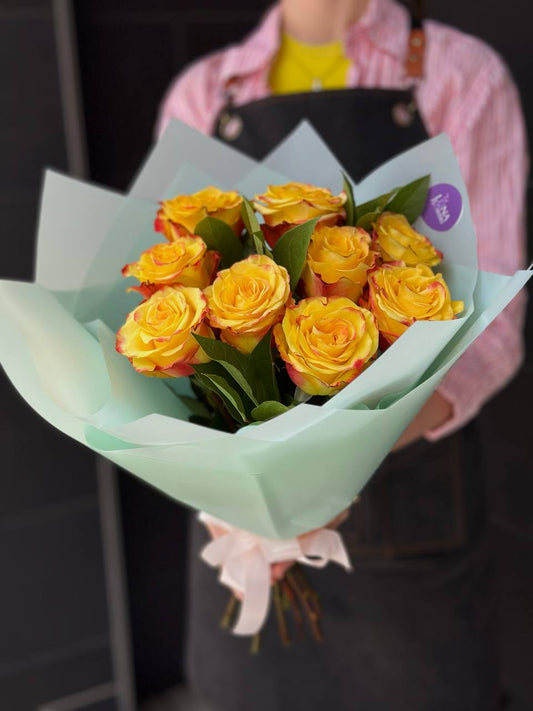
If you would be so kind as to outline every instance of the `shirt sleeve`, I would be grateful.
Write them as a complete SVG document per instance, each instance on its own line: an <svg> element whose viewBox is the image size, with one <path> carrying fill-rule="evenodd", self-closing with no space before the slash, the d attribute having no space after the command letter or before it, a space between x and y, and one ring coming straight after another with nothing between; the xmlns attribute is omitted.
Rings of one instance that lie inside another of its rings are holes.
<svg viewBox="0 0 533 711"><path fill-rule="evenodd" d="M470 85L462 107L457 106L454 123L448 131L458 157L469 195L473 220L478 240L479 269L510 275L525 265L525 195L528 164L524 122L517 90L505 67L497 58L492 70L482 74ZM483 404L512 378L522 363L524 352L522 332L525 312L526 294L522 291L468 349L445 377L438 390L453 406L453 416L443 425L424 434L432 442L458 429L478 413ZM478 105L472 119L472 101Z"/></svg>
<svg viewBox="0 0 533 711"><path fill-rule="evenodd" d="M172 82L163 99L160 107L155 130L156 139L162 135L170 119L174 118L182 121L200 132L209 134L212 128L213 120L222 104L222 100L218 85L219 67L222 53L216 53L198 61L188 67Z"/></svg>

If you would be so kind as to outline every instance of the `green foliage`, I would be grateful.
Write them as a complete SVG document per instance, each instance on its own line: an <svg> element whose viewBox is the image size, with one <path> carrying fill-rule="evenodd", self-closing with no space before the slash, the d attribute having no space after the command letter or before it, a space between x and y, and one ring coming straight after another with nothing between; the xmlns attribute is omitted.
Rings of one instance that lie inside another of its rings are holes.
<svg viewBox="0 0 533 711"><path fill-rule="evenodd" d="M267 249L263 234L256 216L252 203L245 198L243 198L243 202L241 210L241 214L249 239L249 244L254 253L261 254L267 254Z"/></svg>
<svg viewBox="0 0 533 711"><path fill-rule="evenodd" d="M368 231L372 231L372 225L378 218L381 213L385 211L403 214L411 224L419 217L425 205L431 176L427 175L404 186L395 189L356 207L356 225Z"/></svg>
<svg viewBox="0 0 533 711"><path fill-rule="evenodd" d="M214 393L220 397L230 414L237 423L244 424L248 421L250 411L253 405L239 387L235 380L229 376L226 370L218 363L214 361L193 366L197 380L205 389Z"/></svg>
<svg viewBox="0 0 533 711"><path fill-rule="evenodd" d="M357 209L353 192L353 188L347 176L343 173L343 188L345 192L347 197L345 205L346 217L346 224L349 226L355 226L357 217Z"/></svg>
<svg viewBox="0 0 533 711"><path fill-rule="evenodd" d="M357 222L358 226L361 218L370 213L375 213L379 214L384 208L391 198L397 191L396 189L394 190L379 196L358 206L356 210L357 216Z"/></svg>
<svg viewBox="0 0 533 711"><path fill-rule="evenodd" d="M205 353L211 359L210 363L193 366L202 384L219 395L237 421L243 423L250 420L252 409L265 401L278 401L280 397L275 376L271 345L271 334L269 331L250 354L244 354L228 344L217 340L196 335L196 339Z"/></svg>
<svg viewBox="0 0 533 711"><path fill-rule="evenodd" d="M397 191L392 199L386 204L385 209L388 211L403 214L411 224L419 217L425 205L430 182L430 176L426 175L402 187Z"/></svg>
<svg viewBox="0 0 533 711"><path fill-rule="evenodd" d="M254 381L254 391L260 404L265 401L270 400L280 401L280 395L276 378L272 352L272 334L270 330L257 345L250 355L252 369Z"/></svg>
<svg viewBox="0 0 533 711"><path fill-rule="evenodd" d="M295 289L301 276L305 262L310 239L319 218L317 217L294 227L284 233L273 248L273 257L276 262L286 268L289 274L291 289Z"/></svg>
<svg viewBox="0 0 533 711"><path fill-rule="evenodd" d="M228 344L215 339L196 335L195 337L202 349L211 360L220 364L237 383L253 402L256 406L259 402L255 396L251 382L252 370L249 356L247 356Z"/></svg>
<svg viewBox="0 0 533 711"><path fill-rule="evenodd" d="M276 401L266 401L254 408L251 413L254 420L259 422L268 420L286 412L291 408Z"/></svg>
<svg viewBox="0 0 533 711"><path fill-rule="evenodd" d="M373 224L381 214L381 211L376 211L372 212L369 212L365 214L357 220L357 226L367 231L367 232L371 232L373 228Z"/></svg>
<svg viewBox="0 0 533 711"><path fill-rule="evenodd" d="M228 225L222 221L211 217L206 217L195 227L195 234L199 235L205 242L209 250L218 251L221 255L220 268L224 269L243 258L243 248L239 239Z"/></svg>

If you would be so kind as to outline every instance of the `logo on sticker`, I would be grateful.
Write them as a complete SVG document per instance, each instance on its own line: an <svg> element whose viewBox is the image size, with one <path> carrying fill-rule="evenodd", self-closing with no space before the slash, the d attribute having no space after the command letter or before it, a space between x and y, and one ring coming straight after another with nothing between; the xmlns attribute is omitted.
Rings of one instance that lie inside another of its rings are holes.
<svg viewBox="0 0 533 711"><path fill-rule="evenodd" d="M443 183L430 187L425 206L421 216L428 226L437 231L448 231L457 223L461 216L463 206L460 192L453 186L449 184Z"/></svg>

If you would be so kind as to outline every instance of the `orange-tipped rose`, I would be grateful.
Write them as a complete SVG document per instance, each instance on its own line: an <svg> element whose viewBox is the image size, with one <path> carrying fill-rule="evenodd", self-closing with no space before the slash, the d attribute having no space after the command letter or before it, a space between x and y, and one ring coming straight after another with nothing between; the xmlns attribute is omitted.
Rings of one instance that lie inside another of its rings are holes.
<svg viewBox="0 0 533 711"><path fill-rule="evenodd" d="M303 183L294 182L279 186L270 185L264 194L255 196L254 206L257 211L263 215L264 221L262 228L267 242L273 247L284 232L296 225L317 217L326 224L332 225L336 224L345 216L344 205L346 201L346 195L344 191L335 197L330 190Z"/></svg>
<svg viewBox="0 0 533 711"><path fill-rule="evenodd" d="M274 335L277 347L292 380L303 391L311 395L331 395L339 391L356 377L375 355L378 347L379 335L374 317L369 311L356 305L345 297L313 297L300 301L297 305L287 308L283 321L274 327Z"/></svg>
<svg viewBox="0 0 533 711"><path fill-rule="evenodd" d="M235 191L224 192L215 187L208 187L190 195L179 195L169 200L162 202L154 224L155 231L163 233L169 241L173 241L179 234L194 234L197 225L207 216L221 220L230 226L239 237L243 227L241 215L242 197Z"/></svg>
<svg viewBox="0 0 533 711"><path fill-rule="evenodd" d="M194 372L191 366L209 360L194 338L193 333L214 338L212 331L205 322L207 307L206 299L200 289L192 287L173 287L167 286L155 293L131 312L117 334L116 343L116 350L127 357L137 371L147 375L163 377L177 377L190 375Z"/></svg>
<svg viewBox="0 0 533 711"><path fill-rule="evenodd" d="M452 301L448 288L441 274L434 274L428 266L420 264L414 267L399 265L384 264L381 268L375 270L369 274L369 288L368 305L375 317L382 337L386 343L391 344L411 325L418 320L451 320L464 310L463 301Z"/></svg>
<svg viewBox="0 0 533 711"><path fill-rule="evenodd" d="M219 272L213 284L204 290L208 300L208 319L212 327L220 329L220 339L245 353L250 353L273 325L281 320L290 296L290 282L287 270L265 255L252 255L246 259L234 264L228 269Z"/></svg>
<svg viewBox="0 0 533 711"><path fill-rule="evenodd" d="M210 284L215 274L220 257L219 253L207 249L204 241L198 236L179 235L174 242L157 244L142 253L138 261L127 265L123 268L122 273L125 277L133 276L139 280L141 287L130 287L140 292L146 297L166 285L178 285L196 287L202 289Z"/></svg>
<svg viewBox="0 0 533 711"><path fill-rule="evenodd" d="M302 277L306 296L344 296L355 302L359 299L367 282L367 272L375 266L376 255L370 247L371 241L369 234L363 229L349 226L331 227L319 224L313 232Z"/></svg>
<svg viewBox="0 0 533 711"><path fill-rule="evenodd" d="M384 262L393 262L402 261L408 266L415 266L422 263L432 267L439 264L442 259L442 253L436 249L428 238L414 230L404 215L387 212L381 215L376 222L374 229L374 236L373 247L380 255Z"/></svg>

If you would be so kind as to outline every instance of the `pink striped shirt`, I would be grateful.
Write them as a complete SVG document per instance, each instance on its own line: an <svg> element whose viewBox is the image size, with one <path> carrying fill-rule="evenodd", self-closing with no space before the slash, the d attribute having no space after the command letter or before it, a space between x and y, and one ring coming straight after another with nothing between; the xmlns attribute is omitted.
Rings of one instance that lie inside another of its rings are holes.
<svg viewBox="0 0 533 711"><path fill-rule="evenodd" d="M425 24L426 38L424 77L416 88L419 110L430 135L447 132L452 142L468 189L477 236L480 268L508 275L525 264L524 206L528 162L524 123L516 88L501 58L481 40L434 21ZM212 133L216 117L224 103L223 86L229 78L238 78L235 100L239 105L271 94L268 84L269 71L279 46L281 19L280 6L273 6L261 23L243 42L210 55L191 65L172 83L162 104L157 131L161 133L172 116L205 133ZM442 426L425 434L428 439L435 440L458 429L477 413L482 405L508 382L518 369L523 359L523 324L525 295L521 293L468 350L451 370L439 388L439 392L453 404L453 417ZM393 0L369 0L368 8L360 20L347 31L344 40L346 53L351 62L347 82L352 87L406 88L411 84L404 69L409 27L408 11Z"/></svg>

